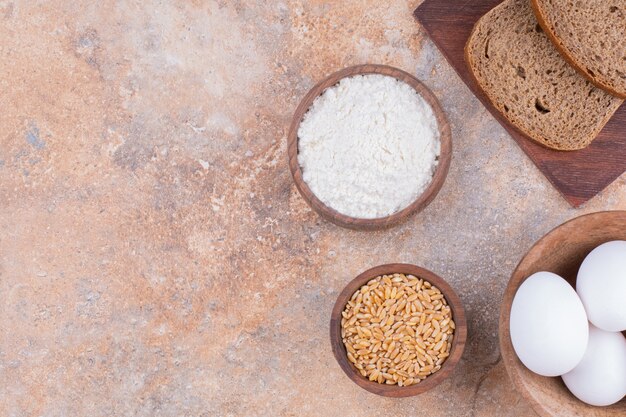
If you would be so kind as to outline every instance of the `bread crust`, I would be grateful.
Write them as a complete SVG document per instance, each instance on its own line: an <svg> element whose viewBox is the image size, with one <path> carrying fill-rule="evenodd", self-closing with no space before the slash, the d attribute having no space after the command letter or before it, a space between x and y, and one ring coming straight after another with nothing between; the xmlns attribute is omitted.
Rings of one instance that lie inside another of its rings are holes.
<svg viewBox="0 0 626 417"><path fill-rule="evenodd" d="M626 91L618 91L595 77L588 73L584 65L576 59L574 55L570 54L568 50L554 32L551 26L545 17L545 13L540 4L541 0L531 0L530 3L536 18L541 27L558 51L568 63L593 84L598 87L611 94L622 99L626 99Z"/></svg>

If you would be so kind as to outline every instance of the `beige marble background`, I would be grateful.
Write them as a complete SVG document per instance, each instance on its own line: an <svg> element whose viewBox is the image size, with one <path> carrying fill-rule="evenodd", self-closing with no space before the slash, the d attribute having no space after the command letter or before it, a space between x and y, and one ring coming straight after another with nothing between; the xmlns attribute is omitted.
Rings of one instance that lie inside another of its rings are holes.
<svg viewBox="0 0 626 417"><path fill-rule="evenodd" d="M516 393L499 359L497 323L500 300L512 269L533 242L561 222L587 212L626 208L625 175L581 209L571 209L453 72L410 14L421 1L240 1L68 1L0 0L0 416L362 416L367 415L514 416L533 415L527 404ZM425 211L390 231L368 233L344 230L321 220L307 207L295 189L287 168L286 133L295 106L315 81L337 69L357 63L388 63L420 77L439 97L452 123L454 150L450 175L439 196ZM396 261L412 262L433 270L451 282L467 306L470 339L461 364L449 380L426 394L408 399L386 399L364 392L343 375L331 353L328 337L329 312L339 291L353 276L373 265Z"/></svg>

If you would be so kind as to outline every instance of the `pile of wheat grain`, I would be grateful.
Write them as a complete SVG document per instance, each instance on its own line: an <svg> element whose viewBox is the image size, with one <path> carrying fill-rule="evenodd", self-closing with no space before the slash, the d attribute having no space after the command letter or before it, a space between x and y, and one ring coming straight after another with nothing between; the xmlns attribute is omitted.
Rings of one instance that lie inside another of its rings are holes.
<svg viewBox="0 0 626 417"><path fill-rule="evenodd" d="M347 351L348 358L365 378L383 384L395 384L406 386L418 383L429 375L439 370L450 353L455 326L450 308L441 291L428 282L411 275L395 274L379 276L371 280L354 293L342 313L342 339Z"/></svg>

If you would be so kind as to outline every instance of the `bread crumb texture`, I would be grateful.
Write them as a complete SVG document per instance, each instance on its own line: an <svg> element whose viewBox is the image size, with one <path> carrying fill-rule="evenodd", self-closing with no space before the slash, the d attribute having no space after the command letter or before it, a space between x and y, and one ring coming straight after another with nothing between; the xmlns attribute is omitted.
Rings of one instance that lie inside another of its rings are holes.
<svg viewBox="0 0 626 417"><path fill-rule="evenodd" d="M542 27L549 35L564 57L584 75L598 86L622 98L626 98L626 0L532 0L533 6L536 15Z"/></svg>
<svg viewBox="0 0 626 417"><path fill-rule="evenodd" d="M590 144L623 101L596 87L571 67L557 51L536 20L529 2L525 0L508 0L490 11L478 21L466 46L466 60L476 80L486 95L503 116L521 131L536 141L551 148L562 150L574 150L584 148Z"/></svg>

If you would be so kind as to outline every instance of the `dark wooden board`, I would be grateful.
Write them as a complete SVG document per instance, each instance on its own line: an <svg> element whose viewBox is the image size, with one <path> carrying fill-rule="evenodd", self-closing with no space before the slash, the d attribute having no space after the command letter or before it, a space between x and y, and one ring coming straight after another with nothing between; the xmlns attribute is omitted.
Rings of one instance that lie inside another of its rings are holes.
<svg viewBox="0 0 626 417"><path fill-rule="evenodd" d="M489 102L472 79L464 59L464 46L476 21L489 10L501 2L501 0L426 0L415 10L414 14L446 58L462 79L493 115L500 122L547 178L572 206L577 207L593 197L621 175L626 169L626 104L621 107L588 148L579 151L565 152L551 150L537 144L519 132L503 118Z"/></svg>

